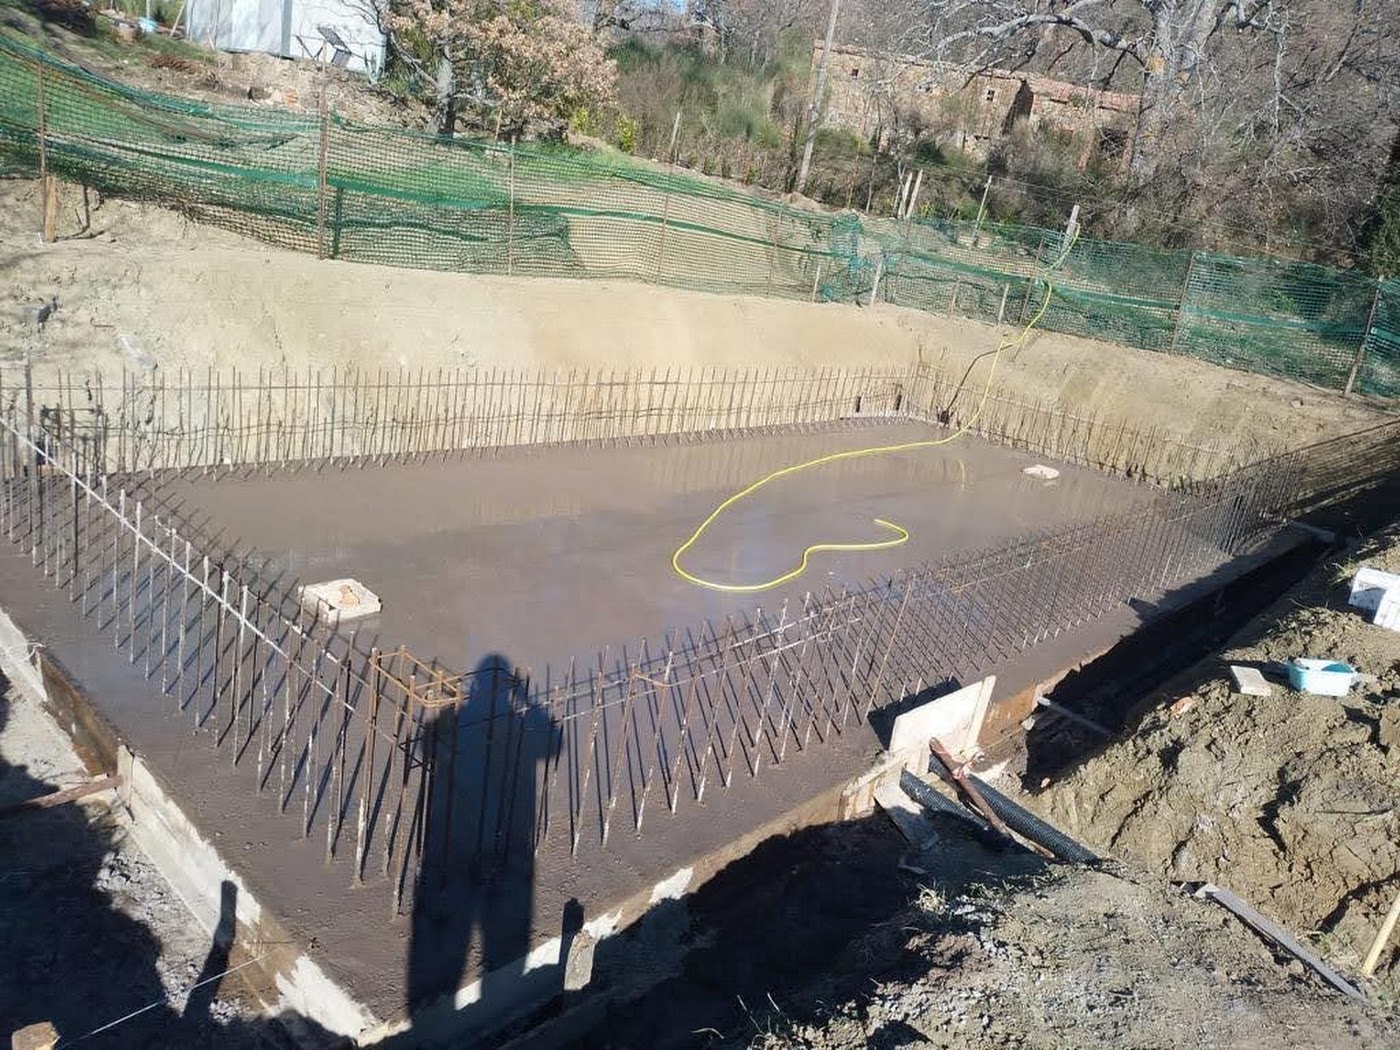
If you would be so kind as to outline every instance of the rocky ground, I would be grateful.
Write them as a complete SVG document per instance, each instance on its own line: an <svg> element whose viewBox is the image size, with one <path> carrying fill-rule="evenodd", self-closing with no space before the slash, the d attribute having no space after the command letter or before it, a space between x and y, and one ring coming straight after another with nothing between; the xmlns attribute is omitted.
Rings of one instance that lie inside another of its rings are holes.
<svg viewBox="0 0 1400 1050"><path fill-rule="evenodd" d="M1111 861L1099 869L1046 864L1027 852L995 849L945 825L935 845L911 853L879 813L862 821L806 831L765 845L691 900L690 949L676 975L633 1001L619 1000L577 1045L593 1049L714 1047L741 1048L953 1047L1073 1050L1090 1047L1173 1048L1392 1048L1400 1038L1400 1015L1383 994L1370 1006L1344 999L1286 954L1275 951L1216 903L1200 900L1165 878Z"/></svg>
<svg viewBox="0 0 1400 1050"><path fill-rule="evenodd" d="M1400 1029L1384 1008L1362 1009L1323 988L1296 963L1284 963L1226 911L1189 897L1163 881L1112 869L1100 871L1061 869L996 889L973 888L947 897L930 885L890 929L879 935L905 968L922 971L912 978L874 978L861 994L819 1011L813 1020L794 1019L805 1006L776 1004L738 1044L760 1047L1029 1047L1059 1050L1088 1047L1393 1047ZM828 986L819 982L806 995L819 1000ZM867 953L871 946L857 943L852 950Z"/></svg>
<svg viewBox="0 0 1400 1050"><path fill-rule="evenodd" d="M1147 711L1130 737L1104 750L1040 793L1036 804L1049 819L1106 853L1179 881L1209 881L1231 888L1298 935L1311 937L1319 951L1341 969L1356 971L1400 885L1400 634L1372 624L1347 602L1351 578L1361 565L1400 571L1400 527L1326 563L1243 630L1221 654L1170 682L1147 700ZM1275 675L1270 697L1234 694L1227 664L1265 665L1297 656L1344 660L1371 677L1341 700L1295 692ZM1387 994L1400 992L1399 944L1382 961L1380 973Z"/></svg>

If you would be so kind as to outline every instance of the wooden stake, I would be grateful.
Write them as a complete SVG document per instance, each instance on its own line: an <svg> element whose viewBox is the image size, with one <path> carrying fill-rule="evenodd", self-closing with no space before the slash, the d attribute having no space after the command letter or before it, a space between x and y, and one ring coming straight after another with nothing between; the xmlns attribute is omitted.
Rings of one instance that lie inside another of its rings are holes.
<svg viewBox="0 0 1400 1050"><path fill-rule="evenodd" d="M671 197L670 181L668 179L667 188L663 200L663 211L659 242L657 263L653 279L653 283L659 283L663 271ZM674 173L676 157L676 144L682 111L678 110L674 120L669 149L669 173Z"/></svg>
<svg viewBox="0 0 1400 1050"><path fill-rule="evenodd" d="M1188 258L1188 264L1179 299L1176 321L1173 327L1170 348L1171 352L1177 352L1179 336L1190 293L1190 287L1195 261L1195 255L1193 251Z"/></svg>
<svg viewBox="0 0 1400 1050"><path fill-rule="evenodd" d="M515 140L513 136L508 149L508 185L509 189L507 243L507 275L513 275L514 261L513 253L515 218Z"/></svg>
<svg viewBox="0 0 1400 1050"><path fill-rule="evenodd" d="M0 817L7 817L30 810L49 808L79 800L93 794L118 787L122 779L116 775L110 775L0 808Z"/></svg>
<svg viewBox="0 0 1400 1050"><path fill-rule="evenodd" d="M59 196L57 179L53 175L45 174L41 180L43 193L43 240L48 243L53 243L57 237L57 226L59 207Z"/></svg>
<svg viewBox="0 0 1400 1050"><path fill-rule="evenodd" d="M1344 395L1350 395L1353 391L1359 371L1364 359L1371 332L1374 327L1380 294L1380 282L1377 281L1369 314L1343 391Z"/></svg>
<svg viewBox="0 0 1400 1050"><path fill-rule="evenodd" d="M317 248L318 258L325 259L327 254L325 231L329 128L329 115L327 97L323 81L319 98L320 126L318 161L317 222Z"/></svg>
<svg viewBox="0 0 1400 1050"><path fill-rule="evenodd" d="M46 242L53 242L55 238L55 227L57 211L56 190L51 187L48 166L46 94L45 87L45 67L42 59L36 67L37 146L38 147L40 180L43 197L43 237Z"/></svg>
<svg viewBox="0 0 1400 1050"><path fill-rule="evenodd" d="M1382 954L1400 918L1400 895L1398 893L1369 950L1362 967L1362 975L1368 979L1372 977L1378 965Z"/></svg>
<svg viewBox="0 0 1400 1050"><path fill-rule="evenodd" d="M876 304L880 280L883 272L883 265L884 261L883 254L877 260L877 264L875 274L870 293L868 306L872 307Z"/></svg>

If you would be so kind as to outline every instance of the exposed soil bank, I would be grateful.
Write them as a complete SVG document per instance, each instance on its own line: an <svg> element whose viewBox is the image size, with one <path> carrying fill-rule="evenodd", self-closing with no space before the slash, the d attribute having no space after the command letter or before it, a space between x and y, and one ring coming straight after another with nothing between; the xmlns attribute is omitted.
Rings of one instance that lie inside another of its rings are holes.
<svg viewBox="0 0 1400 1050"><path fill-rule="evenodd" d="M116 375L122 369L236 367L248 374L277 367L442 368L499 366L537 368L712 365L813 367L932 362L956 375L980 359L971 381L980 382L1002 331L992 326L893 307L803 303L696 293L625 283L471 276L332 262L270 248L159 209L116 201L102 202L83 231L79 190L65 190L61 241L47 246L38 238L39 196L33 182L0 181L0 255L7 263L0 293L0 365L20 363L33 337L21 307L56 297L59 304L35 352L38 364ZM1122 419L1137 430L1157 429L1195 444L1252 448L1292 447L1356 429L1375 418L1375 409L1297 384L1231 371L1186 358L1039 332L999 364L996 384L1012 397L1055 402L1076 413Z"/></svg>
<svg viewBox="0 0 1400 1050"><path fill-rule="evenodd" d="M994 853L948 826L932 849L900 858L904 847L878 814L858 823L815 829L765 845L691 898L690 953L677 974L637 1000L617 1002L576 1045L609 1050L721 1046L770 1048L1019 1047L1076 1050L1089 1046L1186 1048L1389 1047L1400 1033L1393 1015L1349 1002L1274 954L1218 906L1190 898L1157 877L1124 871L1048 867L1028 853Z"/></svg>
<svg viewBox="0 0 1400 1050"><path fill-rule="evenodd" d="M1088 664L1067 675L1044 694L1046 700L1087 719L1111 733L1127 736L1142 714L1141 700L1205 659L1215 660L1220 647L1314 570L1330 549L1320 542L1305 542L1214 590L1207 590L1195 601L1147 623ZM1020 774L1025 788L1032 790L1074 769L1088 755L1103 750L1104 736L1052 710L1037 712L1024 735L1010 738L992 749L996 758L1011 755L1009 770Z"/></svg>
<svg viewBox="0 0 1400 1050"><path fill-rule="evenodd" d="M1400 885L1400 816L1395 788L1400 781L1400 634L1375 626L1346 603L1350 578L1360 565L1400 569L1400 529L1392 529L1344 557L1329 560L1241 631L1218 659L1204 661L1154 693L1133 736L1098 755L1039 795L1037 805L1048 817L1100 850L1184 881L1212 881L1229 887L1299 935L1311 936L1322 954L1345 971L1355 972ZM1235 695L1225 664L1282 661L1295 656L1343 659L1374 677L1340 699L1296 693L1276 679L1270 697ZM1377 975L1392 996L1400 983L1400 946L1392 944Z"/></svg>

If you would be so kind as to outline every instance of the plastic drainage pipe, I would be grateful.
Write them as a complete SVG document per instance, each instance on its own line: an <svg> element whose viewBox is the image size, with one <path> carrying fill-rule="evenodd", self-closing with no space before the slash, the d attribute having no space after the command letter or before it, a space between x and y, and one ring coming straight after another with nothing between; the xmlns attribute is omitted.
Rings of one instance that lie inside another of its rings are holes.
<svg viewBox="0 0 1400 1050"><path fill-rule="evenodd" d="M901 772L899 782L901 788L907 796L926 810L935 815L952 817L963 821L982 833L990 834L994 833L991 825L982 818L950 800L937 790L906 769Z"/></svg>
<svg viewBox="0 0 1400 1050"><path fill-rule="evenodd" d="M975 781L979 790L988 804L1007 826L1020 835L1045 847L1059 859L1080 864L1096 864L1100 860L1095 854L974 776L968 774L969 779Z"/></svg>

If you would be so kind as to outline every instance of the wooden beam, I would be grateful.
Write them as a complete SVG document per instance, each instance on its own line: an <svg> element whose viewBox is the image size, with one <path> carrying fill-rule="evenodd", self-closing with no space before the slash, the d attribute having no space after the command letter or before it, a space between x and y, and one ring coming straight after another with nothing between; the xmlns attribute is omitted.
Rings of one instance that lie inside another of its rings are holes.
<svg viewBox="0 0 1400 1050"><path fill-rule="evenodd" d="M58 181L53 175L47 174L42 178L43 202L43 238L45 242L50 243L56 242L59 205Z"/></svg>
<svg viewBox="0 0 1400 1050"><path fill-rule="evenodd" d="M1327 984L1348 997L1365 1002L1366 998L1357 988L1342 978L1318 957L1277 924L1265 917L1241 899L1228 890L1206 883L1196 891L1196 896L1205 899L1211 899L1224 906L1257 932L1273 942L1316 972Z"/></svg>
<svg viewBox="0 0 1400 1050"><path fill-rule="evenodd" d="M116 788L121 782L120 776L111 775L0 808L0 817L7 817L31 810L50 808L77 800L102 791Z"/></svg>

